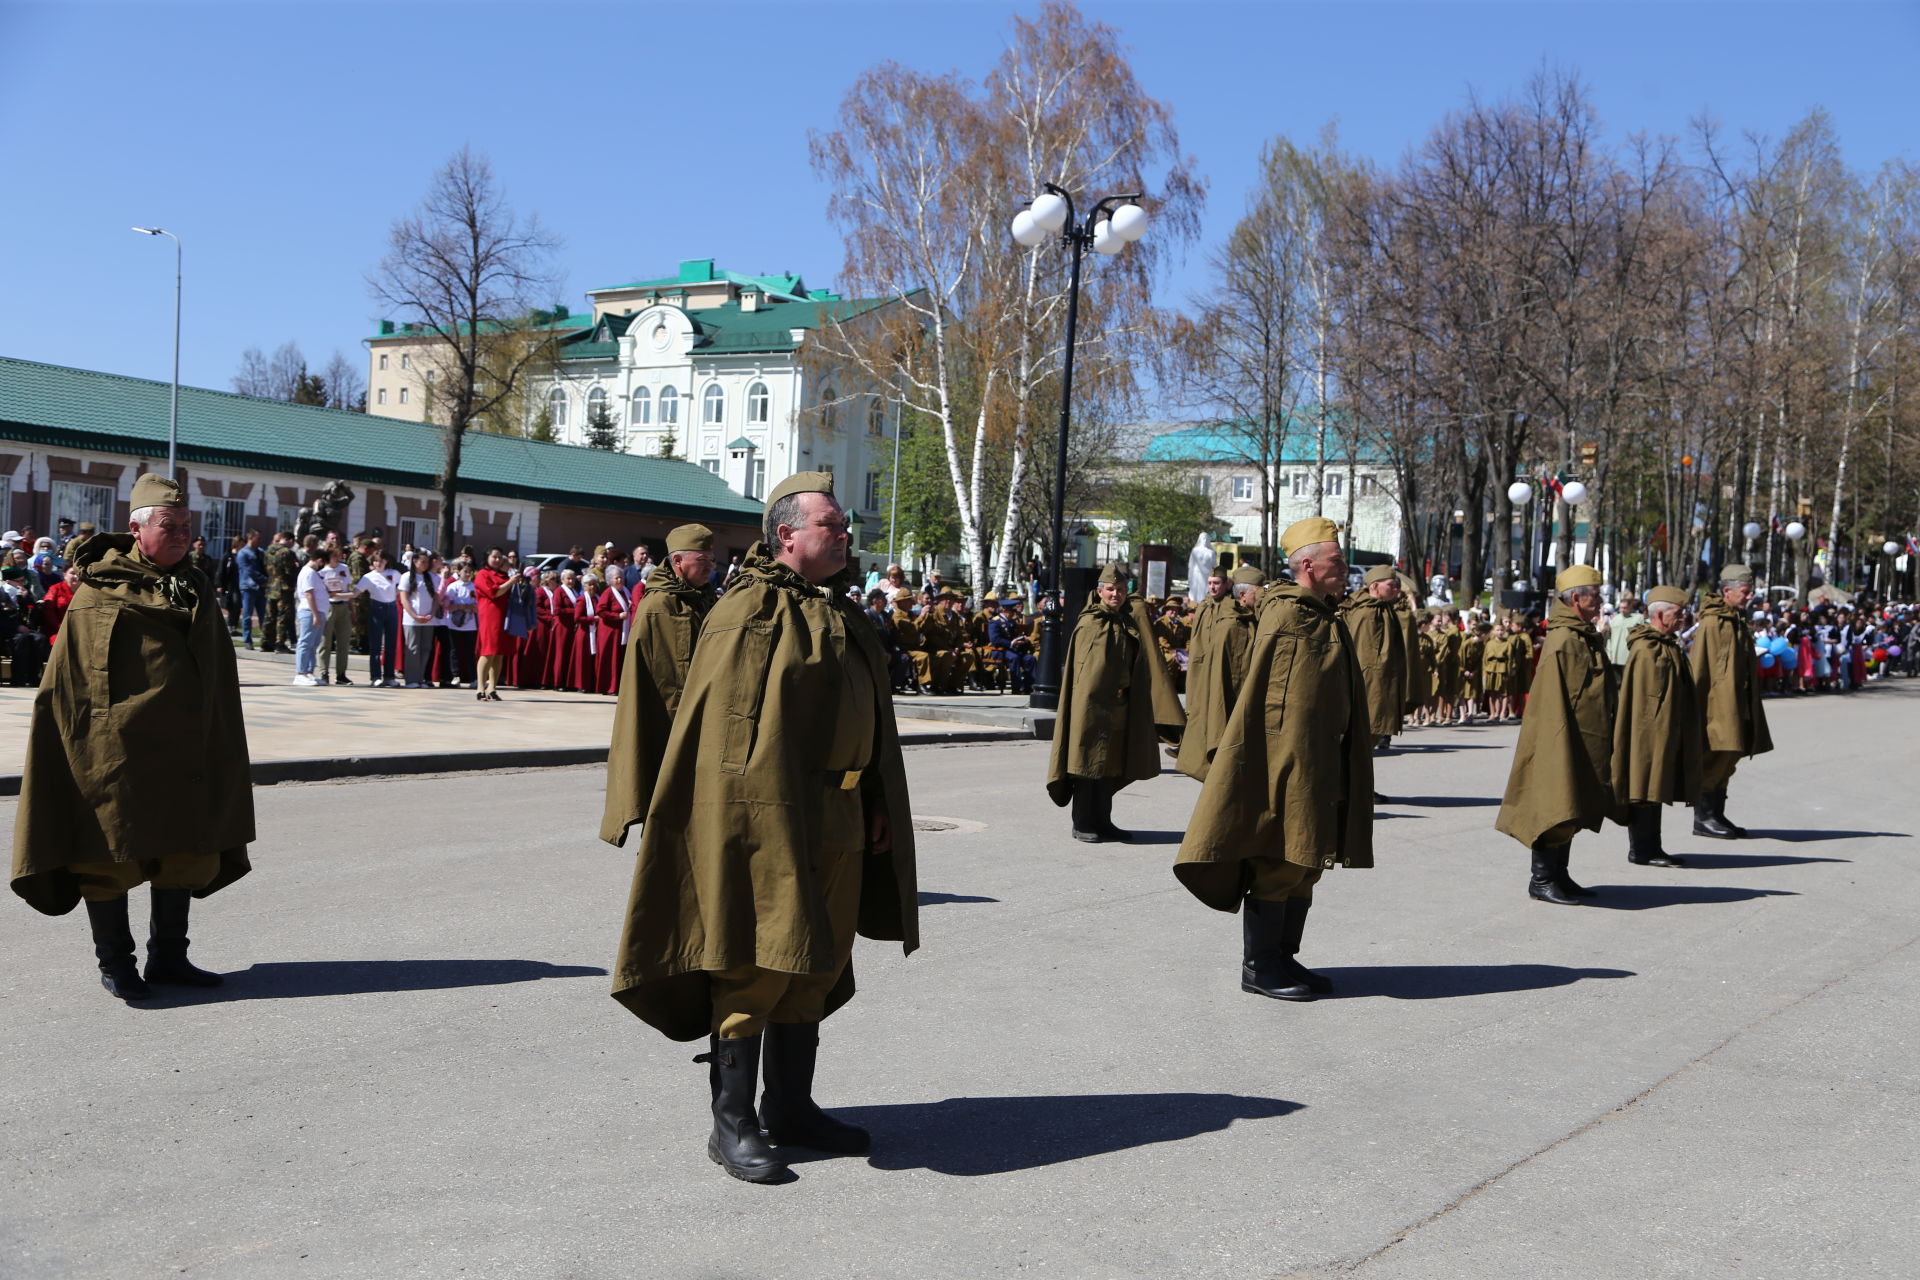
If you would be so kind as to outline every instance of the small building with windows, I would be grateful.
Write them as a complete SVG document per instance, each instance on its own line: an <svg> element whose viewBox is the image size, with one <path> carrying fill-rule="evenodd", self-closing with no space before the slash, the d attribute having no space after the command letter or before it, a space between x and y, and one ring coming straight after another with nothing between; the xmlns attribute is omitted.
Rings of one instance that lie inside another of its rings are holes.
<svg viewBox="0 0 1920 1280"><path fill-rule="evenodd" d="M716 475L738 496L757 500L794 472L814 470L835 474L837 494L850 515L863 516L856 539L863 549L879 536L882 479L890 464L898 417L892 406L854 374L826 367L808 347L823 326L854 321L891 303L893 299L848 300L828 290L809 289L798 274L748 275L721 269L712 258L683 261L673 275L590 289L591 313L576 318L555 312L556 349L552 367L529 382L520 431L530 433L539 417L562 443L585 444L595 423L616 429L621 453L685 461ZM370 341L369 413L424 420L418 378L421 359L391 327Z"/></svg>

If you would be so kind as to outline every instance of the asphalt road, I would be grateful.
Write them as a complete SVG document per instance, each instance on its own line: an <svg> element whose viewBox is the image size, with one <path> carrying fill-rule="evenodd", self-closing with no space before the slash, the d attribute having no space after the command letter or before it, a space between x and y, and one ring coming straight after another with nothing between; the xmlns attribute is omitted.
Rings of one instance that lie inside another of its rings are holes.
<svg viewBox="0 0 1920 1280"><path fill-rule="evenodd" d="M1423 730L1380 768L1379 868L1323 880L1302 959L1336 979L1340 997L1287 1006L1238 991L1238 920L1206 911L1167 872L1198 786L1172 773L1121 793L1115 818L1142 835L1134 846L1080 846L1040 788L1045 743L911 749L908 763L921 835L922 952L862 942L859 997L824 1027L819 1098L875 1131L871 1157L808 1160L785 1187L734 1183L705 1159L706 1073L605 995L631 857L594 841L602 773L591 768L261 789L255 875L196 908L194 959L231 975L222 990L123 1006L97 987L82 914L47 920L15 902L0 933L5 1038L0 1038L0 1276L41 1277L639 1277L692 1280L935 1277L1235 1278L1844 1277L1920 1275L1916 1103L1916 684L1769 706L1779 750L1741 768L1728 810L1757 834L1741 844L1694 841L1669 809L1669 848L1699 858L1685 871L1631 868L1620 829L1575 842L1574 874L1603 894L1594 908L1554 908L1525 898L1525 851L1491 830L1515 729Z"/></svg>

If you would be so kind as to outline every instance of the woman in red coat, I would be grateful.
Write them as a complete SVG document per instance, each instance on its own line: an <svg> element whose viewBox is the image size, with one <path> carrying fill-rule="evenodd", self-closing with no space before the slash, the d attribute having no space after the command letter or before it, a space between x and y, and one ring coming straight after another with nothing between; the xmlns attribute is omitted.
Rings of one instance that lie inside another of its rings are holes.
<svg viewBox="0 0 1920 1280"><path fill-rule="evenodd" d="M605 694L617 694L621 667L630 625L632 602L623 587L623 570L616 565L606 568L607 586L600 594L596 616L598 629L597 634L596 674L593 691Z"/></svg>
<svg viewBox="0 0 1920 1280"><path fill-rule="evenodd" d="M582 597L577 585L576 576L572 570L562 570L552 597L552 614L555 626L551 636L551 649L547 662L546 686L557 691L577 687L572 663L576 627Z"/></svg>
<svg viewBox="0 0 1920 1280"><path fill-rule="evenodd" d="M476 688L479 697L491 701L501 700L497 691L505 649L505 604L512 581L506 571L504 552L497 546L489 548L484 566L476 574L474 580L477 621L476 654L478 658Z"/></svg>
<svg viewBox="0 0 1920 1280"><path fill-rule="evenodd" d="M79 570L74 566L67 566L63 578L48 587L40 603L39 618L49 644L56 640L66 612L70 606L78 582Z"/></svg>
<svg viewBox="0 0 1920 1280"><path fill-rule="evenodd" d="M568 661L570 678L567 689L585 692L597 692L597 678L599 581L590 574L581 579L577 589L577 599L574 606L575 624L571 639L571 651Z"/></svg>

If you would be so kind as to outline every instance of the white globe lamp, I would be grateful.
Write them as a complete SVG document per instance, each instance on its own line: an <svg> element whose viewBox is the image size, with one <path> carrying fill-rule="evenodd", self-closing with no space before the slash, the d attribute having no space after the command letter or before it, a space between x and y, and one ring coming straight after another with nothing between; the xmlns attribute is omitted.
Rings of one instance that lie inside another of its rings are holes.
<svg viewBox="0 0 1920 1280"><path fill-rule="evenodd" d="M1508 487L1507 494L1511 504L1518 506L1523 505L1531 501L1533 494L1532 487L1524 481L1517 481Z"/></svg>
<svg viewBox="0 0 1920 1280"><path fill-rule="evenodd" d="M1149 221L1147 212L1140 206L1129 203L1120 207L1113 212L1110 220L1113 232L1125 241L1132 242L1140 240L1146 233Z"/></svg>
<svg viewBox="0 0 1920 1280"><path fill-rule="evenodd" d="M1788 523L1783 532L1790 541L1797 542L1805 538L1807 533L1806 527L1798 521Z"/></svg>
<svg viewBox="0 0 1920 1280"><path fill-rule="evenodd" d="M1749 521L1743 525L1742 530L1743 536L1750 541L1758 539L1764 530L1758 522Z"/></svg>
<svg viewBox="0 0 1920 1280"><path fill-rule="evenodd" d="M1898 554L1900 550L1900 544L1892 540L1887 540L1883 545L1883 552L1889 556Z"/></svg>
<svg viewBox="0 0 1920 1280"><path fill-rule="evenodd" d="M1040 195L1033 200L1030 209L1034 222L1045 232L1057 232L1064 226L1068 216L1067 202L1059 195L1049 192Z"/></svg>
<svg viewBox="0 0 1920 1280"><path fill-rule="evenodd" d="M1013 218L1011 229L1013 238L1020 244L1027 247L1036 247L1048 237L1048 231L1037 223L1029 210L1022 210Z"/></svg>
<svg viewBox="0 0 1920 1280"><path fill-rule="evenodd" d="M1127 242L1113 231L1110 220L1104 219L1097 222L1094 229L1092 247L1095 252L1109 256L1117 254L1123 250Z"/></svg>
<svg viewBox="0 0 1920 1280"><path fill-rule="evenodd" d="M1585 502L1589 495L1588 487L1576 480L1567 482L1562 486L1562 497L1569 506L1577 506Z"/></svg>

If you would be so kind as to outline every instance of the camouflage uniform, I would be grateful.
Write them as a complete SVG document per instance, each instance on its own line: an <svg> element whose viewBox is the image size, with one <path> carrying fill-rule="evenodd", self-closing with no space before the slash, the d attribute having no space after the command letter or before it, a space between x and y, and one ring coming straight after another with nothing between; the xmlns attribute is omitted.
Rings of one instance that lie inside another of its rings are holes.
<svg viewBox="0 0 1920 1280"><path fill-rule="evenodd" d="M297 577L297 568L291 547L285 543L272 543L266 549L267 581L263 614L263 651L289 651L296 636L294 589Z"/></svg>

